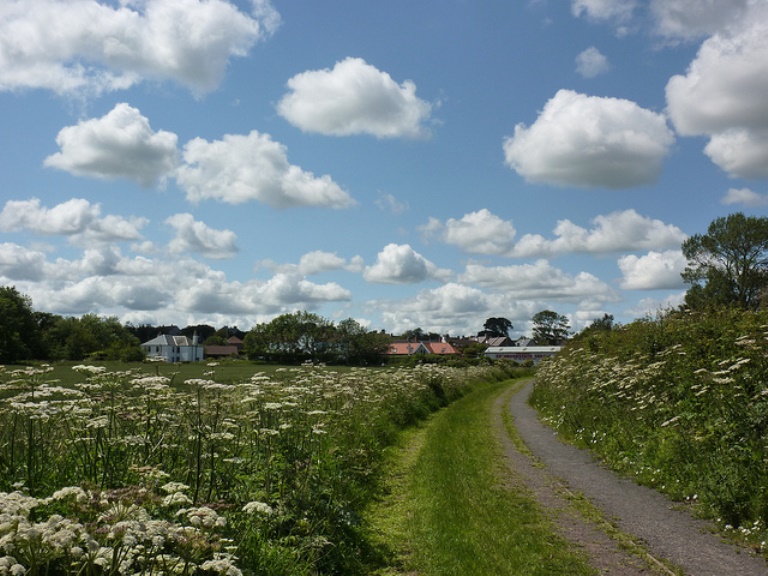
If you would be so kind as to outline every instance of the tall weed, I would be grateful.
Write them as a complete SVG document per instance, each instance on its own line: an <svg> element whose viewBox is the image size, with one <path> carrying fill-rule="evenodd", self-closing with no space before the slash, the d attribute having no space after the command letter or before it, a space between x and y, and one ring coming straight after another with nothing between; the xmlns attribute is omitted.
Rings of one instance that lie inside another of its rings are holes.
<svg viewBox="0 0 768 576"><path fill-rule="evenodd" d="M768 519L768 313L722 310L705 314L673 313L635 322L611 331L587 333L573 342L559 356L541 366L531 402L557 431L598 452L613 466L665 492L675 499L699 502L706 513L730 527L757 538Z"/></svg>
<svg viewBox="0 0 768 576"><path fill-rule="evenodd" d="M281 575L361 573L373 553L365 542L358 513L375 493L384 448L393 442L397 431L463 394L474 384L496 378L494 368L460 369L429 365L408 369L334 371L312 365L261 373L240 384L217 383L215 367L202 377L174 383L167 377L130 371L114 372L95 366L77 366L83 378L72 387L50 380L49 368L30 368L0 375L0 574L148 574L152 573Z"/></svg>

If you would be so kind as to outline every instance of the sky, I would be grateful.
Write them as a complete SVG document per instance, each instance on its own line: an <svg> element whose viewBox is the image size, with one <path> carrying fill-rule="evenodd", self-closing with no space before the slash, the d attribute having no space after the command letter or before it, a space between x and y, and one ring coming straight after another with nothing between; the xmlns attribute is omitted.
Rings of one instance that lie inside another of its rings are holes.
<svg viewBox="0 0 768 576"><path fill-rule="evenodd" d="M768 0L390 0L384 3L347 0L1 0L0 17L0 285L12 285L32 299L33 309L68 316L115 316L125 323L253 327L286 312L310 311L335 322L352 317L370 329L397 334L414 329L456 336L476 334L490 316L510 319L514 336L530 335L532 315L547 309L566 315L575 332L607 313L622 325L683 303L681 242L734 211L763 217L768 207Z"/></svg>

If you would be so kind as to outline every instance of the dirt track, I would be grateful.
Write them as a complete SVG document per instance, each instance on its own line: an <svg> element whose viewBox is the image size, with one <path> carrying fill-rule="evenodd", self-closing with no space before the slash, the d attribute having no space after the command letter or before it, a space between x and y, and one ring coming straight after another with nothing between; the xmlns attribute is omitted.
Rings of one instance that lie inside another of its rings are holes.
<svg viewBox="0 0 768 576"><path fill-rule="evenodd" d="M746 551L724 543L713 533L711 524L691 517L661 494L618 476L596 462L588 452L564 444L557 439L552 430L540 423L534 410L525 402L533 386L529 384L512 396L509 407L515 426L534 459L520 452L503 431L501 408L507 395L498 400L497 423L510 471L510 482L523 484L553 517L563 535L584 549L595 567L605 574L624 576L655 573L678 574L682 572L662 566L659 560L667 560L690 576L768 576L768 565L764 560L753 557ZM633 554L576 511L571 498L572 493L582 495L598 508L606 519L635 541L643 544L648 554Z"/></svg>

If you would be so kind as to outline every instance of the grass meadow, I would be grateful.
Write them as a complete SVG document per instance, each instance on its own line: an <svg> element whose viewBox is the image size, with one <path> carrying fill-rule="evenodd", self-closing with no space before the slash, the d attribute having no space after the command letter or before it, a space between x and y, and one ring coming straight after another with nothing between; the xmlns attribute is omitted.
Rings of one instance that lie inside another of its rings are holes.
<svg viewBox="0 0 768 576"><path fill-rule="evenodd" d="M510 377L509 372L498 368L454 368L426 365L410 368L333 370L322 367L263 367L244 363L228 365L79 365L6 368L0 375L0 575L108 575L193 574L256 575L364 574L381 559L377 551L366 539L359 514L377 491L384 451L402 431L481 383Z"/></svg>
<svg viewBox="0 0 768 576"><path fill-rule="evenodd" d="M540 366L531 402L560 434L598 453L615 468L669 495L675 500L695 506L696 511L717 521L725 533L749 543L755 551L768 552L766 526L768 522L768 314L725 310L703 314L670 314L637 322L611 331L588 333L568 346L558 357Z"/></svg>

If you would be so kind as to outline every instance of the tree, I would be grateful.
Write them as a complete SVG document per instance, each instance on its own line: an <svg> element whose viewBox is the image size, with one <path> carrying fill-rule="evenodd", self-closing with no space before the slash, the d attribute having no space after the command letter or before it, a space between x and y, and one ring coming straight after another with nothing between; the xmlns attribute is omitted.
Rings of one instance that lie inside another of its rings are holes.
<svg viewBox="0 0 768 576"><path fill-rule="evenodd" d="M478 332L478 336L495 337L509 337L509 333L513 329L513 325L511 321L502 317L497 318L493 317L487 319L484 324L484 330Z"/></svg>
<svg viewBox="0 0 768 576"><path fill-rule="evenodd" d="M339 359L352 364L367 364L379 362L389 347L389 337L382 333L369 331L356 320L349 318L338 323L336 327L336 336L339 347Z"/></svg>
<svg viewBox="0 0 768 576"><path fill-rule="evenodd" d="M614 316L610 314L605 313L602 318L595 318L589 326L584 330L601 331L611 331L614 326Z"/></svg>
<svg viewBox="0 0 768 576"><path fill-rule="evenodd" d="M533 340L539 345L558 345L565 341L569 335L570 325L566 316L557 313L551 310L543 310L534 315L532 319L533 323Z"/></svg>
<svg viewBox="0 0 768 576"><path fill-rule="evenodd" d="M297 312L280 315L267 324L258 324L245 336L244 347L248 357L252 359L261 358L283 362L296 362L304 360L321 360L325 356L332 353L330 349L334 336L334 328L331 322L314 313L304 312Z"/></svg>
<svg viewBox="0 0 768 576"><path fill-rule="evenodd" d="M14 363L39 357L41 339L38 325L32 309L31 299L27 296L19 293L15 287L3 285L0 289L0 363Z"/></svg>
<svg viewBox="0 0 768 576"><path fill-rule="evenodd" d="M715 219L709 226L706 234L695 234L682 243L682 251L688 262L682 277L691 287L686 294L686 305L691 308L702 308L712 305L735 305L744 309L756 309L760 306L761 294L768 285L768 217L750 217L738 212L728 216Z"/></svg>

